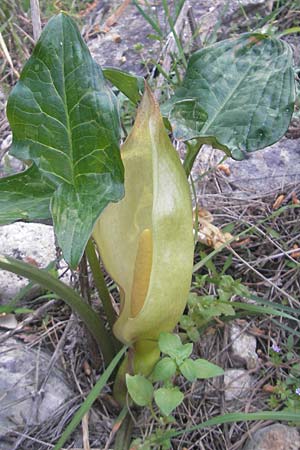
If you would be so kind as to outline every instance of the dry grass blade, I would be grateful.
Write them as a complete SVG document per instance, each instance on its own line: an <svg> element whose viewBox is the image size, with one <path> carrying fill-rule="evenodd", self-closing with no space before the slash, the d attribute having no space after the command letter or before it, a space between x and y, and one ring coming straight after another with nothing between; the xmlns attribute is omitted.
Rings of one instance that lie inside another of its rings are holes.
<svg viewBox="0 0 300 450"><path fill-rule="evenodd" d="M0 46L5 57L9 65L18 79L20 76L19 72L16 70L14 66L9 52L7 48L6 44L4 40L1 31L0 33Z"/></svg>
<svg viewBox="0 0 300 450"><path fill-rule="evenodd" d="M88 412L83 416L82 421L82 428L83 450L91 450L89 442L89 412Z"/></svg>
<svg viewBox="0 0 300 450"><path fill-rule="evenodd" d="M41 33L41 22L40 13L39 0L30 0L32 21L33 33L34 40L35 42L38 40Z"/></svg>

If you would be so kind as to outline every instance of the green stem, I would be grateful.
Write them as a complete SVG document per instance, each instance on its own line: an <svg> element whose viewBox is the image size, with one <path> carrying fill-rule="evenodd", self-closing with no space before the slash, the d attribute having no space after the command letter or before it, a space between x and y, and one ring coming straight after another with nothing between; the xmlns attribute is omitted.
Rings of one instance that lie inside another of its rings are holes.
<svg viewBox="0 0 300 450"><path fill-rule="evenodd" d="M130 447L131 439L133 424L133 420L130 414L128 412L125 417L119 430L117 431L116 436L114 450L128 450Z"/></svg>
<svg viewBox="0 0 300 450"><path fill-rule="evenodd" d="M186 57L185 57L183 48L177 33L171 15L169 11L168 4L166 0L162 0L163 7L171 29L175 41L181 58L185 69L187 68L187 62Z"/></svg>
<svg viewBox="0 0 300 450"><path fill-rule="evenodd" d="M58 295L63 300L76 312L87 327L95 339L102 353L106 365L108 365L113 358L115 353L113 342L111 337L108 333L101 319L93 309L87 304L83 300L74 290L44 270L35 267L29 264L4 255L0 255L0 269L7 270L21 276L23 276L37 283Z"/></svg>
<svg viewBox="0 0 300 450"><path fill-rule="evenodd" d="M177 85L168 74L159 63L155 62L153 63L155 64L157 69L160 73L172 86L176 86Z"/></svg>
<svg viewBox="0 0 300 450"><path fill-rule="evenodd" d="M86 254L93 276L94 281L100 297L107 318L111 329L112 329L113 325L115 322L117 317L112 305L111 298L102 272L100 266L95 249L95 248L91 239L89 239L86 248Z"/></svg>
<svg viewBox="0 0 300 450"><path fill-rule="evenodd" d="M183 164L187 177L189 177L190 174L195 160L201 148L202 144L200 144L198 140L194 145L188 142L186 142L187 147L187 151Z"/></svg>

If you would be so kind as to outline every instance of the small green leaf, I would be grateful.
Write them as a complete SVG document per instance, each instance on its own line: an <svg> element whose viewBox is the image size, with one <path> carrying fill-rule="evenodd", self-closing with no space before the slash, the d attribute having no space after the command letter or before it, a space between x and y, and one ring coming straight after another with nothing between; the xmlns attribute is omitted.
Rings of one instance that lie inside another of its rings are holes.
<svg viewBox="0 0 300 450"><path fill-rule="evenodd" d="M164 106L163 111L168 111L168 117L175 132L183 130L182 139L187 140L197 138L200 145L206 143L222 150L227 154L238 160L244 159L247 154L272 144L281 138L287 130L294 109L295 95L295 83L292 65L292 51L287 43L276 38L256 33L249 33L236 38L222 41L214 45L203 48L192 55L182 84L168 104ZM197 104L196 112L193 112L195 119L199 114L199 119L194 120L186 120L187 104L184 102L192 100ZM207 115L207 120L203 122L203 109ZM171 112L176 108L176 114Z"/></svg>
<svg viewBox="0 0 300 450"><path fill-rule="evenodd" d="M190 316L188 315L183 315L181 318L180 322L180 326L184 329L186 330L187 329L194 326L194 322Z"/></svg>
<svg viewBox="0 0 300 450"><path fill-rule="evenodd" d="M130 100L136 105L141 99L141 94L144 90L144 77L136 76L116 68L108 67L103 68L103 73L106 79L108 80L115 86Z"/></svg>
<svg viewBox="0 0 300 450"><path fill-rule="evenodd" d="M171 354L174 349L180 349L182 346L182 344L179 336L174 334L163 332L162 332L159 337L159 342L158 340L159 347L162 353L169 354L169 352L171 352Z"/></svg>
<svg viewBox="0 0 300 450"><path fill-rule="evenodd" d="M197 328L195 327L191 327L191 328L187 330L187 334L189 339L193 342L195 343L199 341L200 337L200 334Z"/></svg>
<svg viewBox="0 0 300 450"><path fill-rule="evenodd" d="M294 344L294 339L293 335L289 335L287 339L286 345L288 350L291 351L293 350Z"/></svg>
<svg viewBox="0 0 300 450"><path fill-rule="evenodd" d="M176 407L181 404L184 398L184 394L177 388L160 388L154 392L154 398L157 405L160 409L163 415L169 416Z"/></svg>
<svg viewBox="0 0 300 450"><path fill-rule="evenodd" d="M291 369L291 374L296 377L298 377L296 378L300 377L300 364L298 363L296 364L294 364Z"/></svg>
<svg viewBox="0 0 300 450"><path fill-rule="evenodd" d="M23 172L8 177L0 178L0 224L3 225L19 220L29 221L41 219L48 219L51 217L50 210L50 200L54 191L54 187L52 183L41 175L34 163L30 168Z"/></svg>
<svg viewBox="0 0 300 450"><path fill-rule="evenodd" d="M64 256L73 268L77 266L95 223L107 203L118 201L124 195L123 182L123 169L119 149L120 125L116 98L106 84L100 68L93 60L74 21L65 14L59 14L51 19L44 29L32 55L25 65L18 82L9 96L7 114L13 133L13 145L11 154L22 160L32 160L42 175L54 185L55 193L51 201L51 208L55 231Z"/></svg>
<svg viewBox="0 0 300 450"><path fill-rule="evenodd" d="M205 379L214 377L222 375L224 373L223 369L218 366L211 363L203 359L199 359L195 360L187 359L179 368L182 374L187 380L192 382L197 379Z"/></svg>
<svg viewBox="0 0 300 450"><path fill-rule="evenodd" d="M137 438L132 441L130 445L130 449L137 450L152 450L151 445L152 444L144 443L143 443L141 438Z"/></svg>
<svg viewBox="0 0 300 450"><path fill-rule="evenodd" d="M233 316L235 315L235 311L233 307L229 302L220 300L221 301L216 302L214 306L215 306L215 311L217 312L213 315L216 316L224 315L227 316ZM221 295L219 292L220 298L221 300Z"/></svg>
<svg viewBox="0 0 300 450"><path fill-rule="evenodd" d="M126 373L126 383L128 391L131 397L136 404L140 406L146 406L151 404L153 396L153 387L150 381L145 378L145 377L140 375L136 375L132 376Z"/></svg>
<svg viewBox="0 0 300 450"><path fill-rule="evenodd" d="M193 344L191 343L185 344L183 345L178 335L176 335L169 333L161 333L159 339L159 347L162 353L164 353L168 355L175 360L178 365L179 365L187 358L191 355L193 348Z"/></svg>
<svg viewBox="0 0 300 450"><path fill-rule="evenodd" d="M156 364L156 365L151 376L154 382L158 381L162 381L169 380L171 377L175 375L176 371L176 365L173 359L169 358L170 357L166 357L162 359Z"/></svg>

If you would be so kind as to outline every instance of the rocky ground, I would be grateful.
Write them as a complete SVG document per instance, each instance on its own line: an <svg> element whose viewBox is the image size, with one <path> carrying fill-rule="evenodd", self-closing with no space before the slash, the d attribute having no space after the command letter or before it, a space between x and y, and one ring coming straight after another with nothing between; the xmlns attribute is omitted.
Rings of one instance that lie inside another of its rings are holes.
<svg viewBox="0 0 300 450"><path fill-rule="evenodd" d="M93 364L85 334L77 320L61 303L29 286L23 292L21 307L31 309L30 314L0 316L0 450L49 450L98 376L103 363ZM234 277L240 277L253 292L263 294L267 300L288 302L294 308L299 308L299 263L293 258L294 266L285 264L286 249L300 244L299 218L296 211L289 211L277 218L269 218L274 211L274 202L282 195L281 206L300 198L300 154L299 121L295 119L288 133L280 142L242 162L226 161L226 170L217 169L217 164L222 157L219 152L207 147L200 153L193 172L199 203L211 212L217 225L235 224L235 234L255 226L246 236L247 241L237 245L234 249L231 272ZM225 369L225 376L217 381L199 382L185 387L187 400L176 416L178 427L183 429L221 413L242 411L250 412L269 409L270 392L265 387L285 378L286 368L284 364L272 365L269 356L271 345L286 342L289 332L268 318L251 318L237 320L229 324L222 322L207 330L195 347L195 354L219 364ZM100 2L84 16L83 34L95 59L102 65L112 65L150 78L161 87L162 80L154 70L155 60L168 65L167 51L173 43L170 35L160 43L147 37L153 30L133 5L122 2L123 9L118 9L119 3ZM200 45L214 32L218 39L228 37L233 30L243 31L255 24L258 16L262 17L270 13L273 1L246 0L227 2L223 0L203 1L189 0L177 26L186 48L190 50ZM295 426L258 422L248 424L235 423L185 435L173 442L174 449L237 450L295 450L300 448L300 436ZM53 231L50 225L18 223L0 228L1 251L44 267L56 258ZM83 448L82 435L88 433L92 448L108 448L111 441L111 430L117 412L108 387L93 409L89 419L74 436L72 447ZM0 177L22 170L23 166L7 153L11 143L11 134L4 114L7 95L0 91ZM0 305L15 298L28 282L0 271ZM137 417L136 433L142 431L145 437L152 429L154 421L144 413ZM150 9L161 22L162 30L169 30L160 2L151 2ZM191 40L191 20L200 28L199 40ZM216 266L221 269L229 255L226 251L217 256ZM78 273L70 273L65 281L74 285L78 284ZM299 43L294 39L295 64L299 64ZM65 268L61 262L61 275ZM210 292L215 293L213 285Z"/></svg>

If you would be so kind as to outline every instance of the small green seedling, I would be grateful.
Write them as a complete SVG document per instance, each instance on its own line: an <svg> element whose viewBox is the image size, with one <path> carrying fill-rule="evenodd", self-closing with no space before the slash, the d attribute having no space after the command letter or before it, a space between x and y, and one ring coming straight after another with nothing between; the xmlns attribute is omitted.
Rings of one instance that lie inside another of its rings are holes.
<svg viewBox="0 0 300 450"><path fill-rule="evenodd" d="M198 295L195 293L190 293L187 304L188 308L188 312L182 316L180 324L187 334L188 338L195 342L200 338L201 331L216 317L234 317L236 314L236 308L235 303L230 300L235 296L250 298L250 293L246 286L243 285L239 279L235 280L229 275L219 275L215 274L212 278L207 275L197 276L195 285L198 289L207 283L211 283L215 285L217 295Z"/></svg>
<svg viewBox="0 0 300 450"><path fill-rule="evenodd" d="M148 379L140 375L126 375L126 382L129 394L133 401L140 406L148 406L155 416L152 405L153 400L158 408L163 421L170 421L170 416L177 406L181 404L184 399L184 394L180 391L179 387L174 385L174 381L177 376L182 375L188 382L193 382L199 379L206 379L222 375L224 370L204 359L192 359L193 343L183 344L179 336L174 334L166 333L161 333L158 342L159 348L163 356L157 363Z"/></svg>

